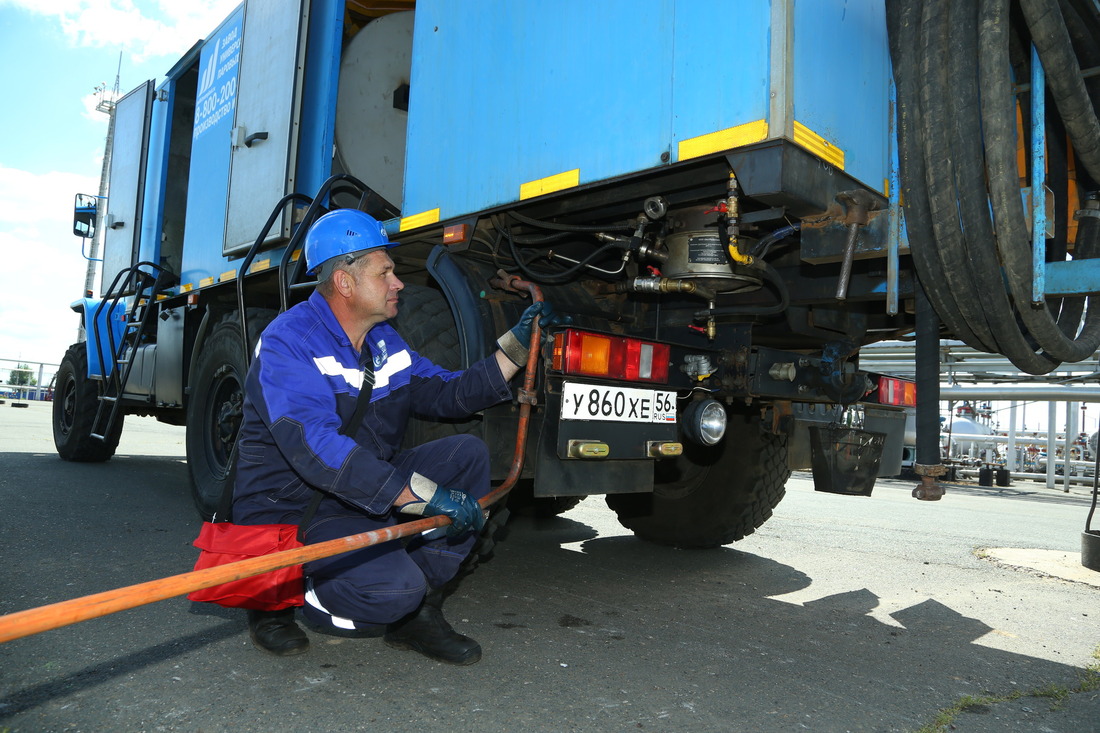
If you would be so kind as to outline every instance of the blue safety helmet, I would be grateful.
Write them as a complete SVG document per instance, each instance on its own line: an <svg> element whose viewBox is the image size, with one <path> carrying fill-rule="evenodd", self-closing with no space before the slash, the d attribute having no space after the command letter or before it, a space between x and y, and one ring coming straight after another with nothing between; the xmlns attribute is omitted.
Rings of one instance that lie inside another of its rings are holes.
<svg viewBox="0 0 1100 733"><path fill-rule="evenodd" d="M304 250L308 274L320 274L326 270L320 280L325 280L337 264L350 263L370 250L393 247L400 243L390 241L383 224L370 215L356 209L337 209L318 218L305 235ZM335 260L330 268L321 268L331 260Z"/></svg>

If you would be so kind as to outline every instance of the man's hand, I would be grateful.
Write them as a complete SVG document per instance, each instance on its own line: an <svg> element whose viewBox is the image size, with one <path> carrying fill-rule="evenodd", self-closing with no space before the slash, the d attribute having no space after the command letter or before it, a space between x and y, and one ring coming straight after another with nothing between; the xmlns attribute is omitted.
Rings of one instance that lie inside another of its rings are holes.
<svg viewBox="0 0 1100 733"><path fill-rule="evenodd" d="M452 537L471 531L481 531L485 522L485 516L478 502L464 491L440 487L421 475L414 474L409 485L402 491L394 505L402 513L419 515L427 517L443 515L451 518L452 523L447 529L447 535Z"/></svg>
<svg viewBox="0 0 1100 733"><path fill-rule="evenodd" d="M452 537L471 531L480 532L485 523L485 516L480 505L466 492L456 489L448 489L440 487L436 491L432 498L427 504L423 512L424 516L433 516L444 515L450 517L452 521L451 526L447 528L447 535Z"/></svg>
<svg viewBox="0 0 1100 733"><path fill-rule="evenodd" d="M506 357L518 367L522 367L526 363L529 353L530 342L535 318L540 317L540 327L545 328L556 325L565 325L572 322L570 317L558 315L548 301L539 301L534 303L525 310L517 324L498 339L497 344Z"/></svg>

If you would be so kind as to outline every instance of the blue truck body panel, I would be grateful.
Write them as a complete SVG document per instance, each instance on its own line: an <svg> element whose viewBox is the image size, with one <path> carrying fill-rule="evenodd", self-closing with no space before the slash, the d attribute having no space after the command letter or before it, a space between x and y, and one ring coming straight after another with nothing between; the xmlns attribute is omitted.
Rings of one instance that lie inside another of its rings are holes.
<svg viewBox="0 0 1100 733"><path fill-rule="evenodd" d="M469 7L443 0L422 0L417 4L403 208L406 216L439 209L439 218L447 219L528 198L523 185L560 175L539 192L615 178L762 140L785 137L805 145L803 128L831 154L842 152L840 168L882 194L889 171L889 63L882 3L845 4L782 0L771 3L730 3L719 0L639 0L593 4L577 0L559 3L552 14L537 4L487 0L472 14ZM778 17L792 28L772 28L777 2L785 5ZM484 28L487 22L494 25L489 43ZM790 38L791 49L773 49Z"/></svg>
<svg viewBox="0 0 1100 733"><path fill-rule="evenodd" d="M793 65L793 118L844 151L844 171L885 196L889 167L889 89L892 84L884 2L824 3L819 0L797 0L794 4Z"/></svg>

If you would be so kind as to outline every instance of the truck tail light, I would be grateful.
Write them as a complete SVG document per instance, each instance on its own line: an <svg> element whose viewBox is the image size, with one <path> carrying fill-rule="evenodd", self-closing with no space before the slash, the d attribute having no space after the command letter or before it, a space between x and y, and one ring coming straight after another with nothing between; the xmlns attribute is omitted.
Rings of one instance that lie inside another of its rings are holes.
<svg viewBox="0 0 1100 733"><path fill-rule="evenodd" d="M880 376L878 380L878 402L882 404L905 407L916 407L916 387L915 382L894 377Z"/></svg>
<svg viewBox="0 0 1100 733"><path fill-rule="evenodd" d="M588 376L637 382L667 383L670 353L670 347L666 344L652 343L632 338L611 336L586 332L575 329L567 329L554 335L552 369L568 375Z"/></svg>

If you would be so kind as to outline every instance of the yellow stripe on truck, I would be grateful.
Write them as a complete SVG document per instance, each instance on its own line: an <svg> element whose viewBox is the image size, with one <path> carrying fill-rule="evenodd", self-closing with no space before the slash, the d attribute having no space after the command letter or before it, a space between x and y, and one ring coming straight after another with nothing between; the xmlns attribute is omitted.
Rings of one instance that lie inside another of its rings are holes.
<svg viewBox="0 0 1100 733"><path fill-rule="evenodd" d="M440 209L437 208L406 217L401 218L399 231L405 231L436 223L440 220Z"/></svg>
<svg viewBox="0 0 1100 733"><path fill-rule="evenodd" d="M573 187L579 186L579 168L521 184L520 189L520 200L524 200Z"/></svg>
<svg viewBox="0 0 1100 733"><path fill-rule="evenodd" d="M678 155L677 160L681 161L721 151L732 149L767 139L769 127L766 120L762 119L757 121L746 123L733 127L680 141L678 145Z"/></svg>
<svg viewBox="0 0 1100 733"><path fill-rule="evenodd" d="M795 121L793 125L794 129L794 142L803 147L823 160L844 171L845 155L843 150L817 134L801 123Z"/></svg>

